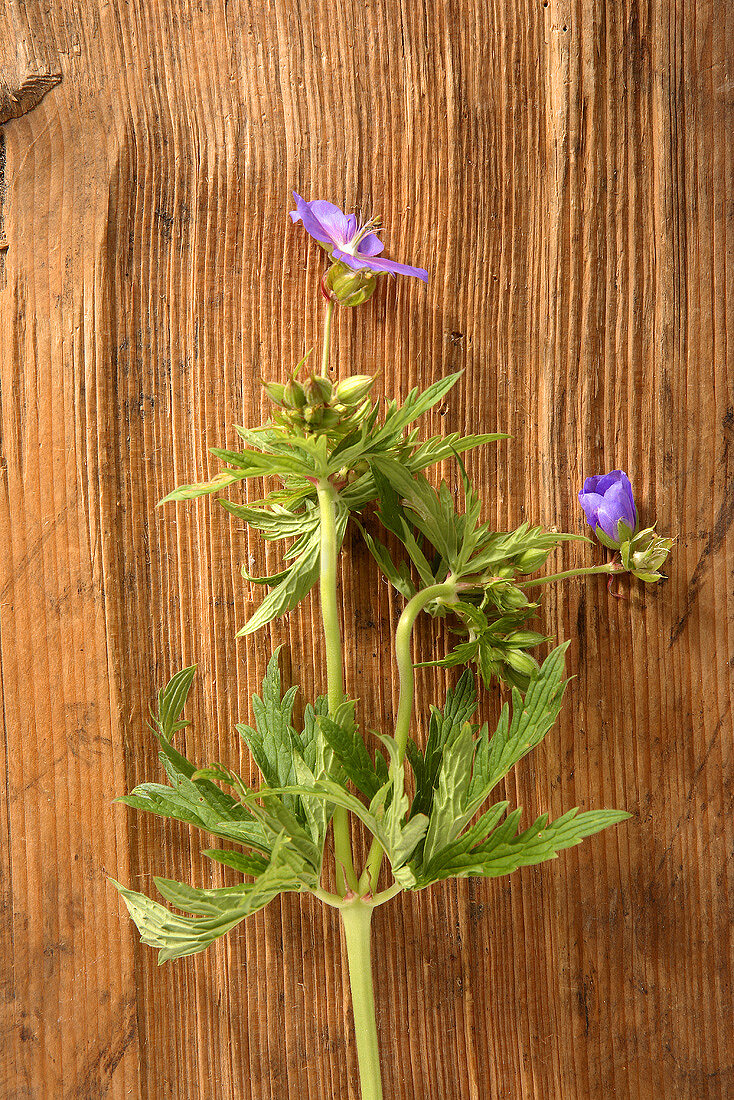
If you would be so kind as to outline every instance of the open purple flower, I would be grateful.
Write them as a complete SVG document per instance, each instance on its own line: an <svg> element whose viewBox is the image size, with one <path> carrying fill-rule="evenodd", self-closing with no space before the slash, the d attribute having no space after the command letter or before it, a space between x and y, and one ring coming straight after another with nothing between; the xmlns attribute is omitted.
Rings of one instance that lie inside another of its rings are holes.
<svg viewBox="0 0 734 1100"><path fill-rule="evenodd" d="M587 520L603 544L616 550L622 542L628 541L637 530L638 520L630 480L622 470L615 470L607 474L590 477L585 480L583 489L579 494L579 499Z"/></svg>
<svg viewBox="0 0 734 1100"><path fill-rule="evenodd" d="M297 209L289 213L293 222L301 221L309 234L323 246L332 258L354 271L368 271L376 274L384 272L414 276L424 281L428 280L428 272L423 269L398 263L379 256L384 246L374 231L377 225L375 220L359 227L355 214L346 215L336 206L324 200L315 200L307 202L293 191Z"/></svg>

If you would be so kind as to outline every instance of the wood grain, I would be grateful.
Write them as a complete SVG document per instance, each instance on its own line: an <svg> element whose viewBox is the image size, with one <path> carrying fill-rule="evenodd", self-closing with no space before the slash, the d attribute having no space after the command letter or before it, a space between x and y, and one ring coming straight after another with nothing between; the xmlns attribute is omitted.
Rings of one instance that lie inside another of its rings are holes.
<svg viewBox="0 0 734 1100"><path fill-rule="evenodd" d="M602 581L577 581L544 601L547 630L571 639L572 683L561 723L508 783L507 796L532 812L607 805L631 809L633 821L546 866L492 882L451 884L393 902L376 916L378 1007L387 1096L404 1100L720 1099L734 1095L731 976L733 451L731 228L734 10L727 0L124 0L9 3L3 57L39 59L64 78L37 106L4 125L0 219L2 491L0 682L5 730L2 871L2 1095L10 1100L356 1098L356 1065L335 920L307 899L277 901L204 955L157 968L152 951L140 947L106 875L150 891L154 872L203 884L229 881L200 856L200 838L112 804L112 798L158 770L146 713L158 687L182 663L199 662L189 753L246 767L233 732L276 644L286 643L286 666L308 699L324 682L325 665L310 603L255 639L232 640L258 598L240 576L240 564L274 567L278 559L209 502L155 509L163 493L212 469L207 447L234 442L232 423L257 424L264 411L258 376L280 379L319 337L321 255L286 218L290 188L384 217L388 255L430 268L429 286L385 282L368 307L338 316L338 363L358 371L382 369L385 388L400 394L463 366L465 377L425 430L510 430L513 439L470 460L496 526L530 520L582 531L576 493L584 475L619 466L631 473L643 518L678 536L667 584L611 600ZM347 680L369 725L390 727L397 689L385 656L398 607L357 544L343 563ZM422 671L418 686L424 715L446 680ZM418 632L417 652L431 653L431 625ZM598 551L576 547L561 562L581 562Z"/></svg>

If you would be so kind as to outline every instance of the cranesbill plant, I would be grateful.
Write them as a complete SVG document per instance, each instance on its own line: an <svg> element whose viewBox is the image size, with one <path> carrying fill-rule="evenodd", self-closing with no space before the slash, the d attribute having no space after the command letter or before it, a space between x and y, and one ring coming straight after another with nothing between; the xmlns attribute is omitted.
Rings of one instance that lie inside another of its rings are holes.
<svg viewBox="0 0 734 1100"><path fill-rule="evenodd" d="M268 665L260 696L253 696L254 726L237 726L263 778L256 790L222 764L199 767L182 754L176 738L196 667L183 669L161 690L153 725L168 783L143 783L119 801L200 828L228 844L204 853L242 875L239 885L210 890L156 877L157 890L177 911L115 882L145 943L159 949L160 963L199 952L282 892L310 893L339 912L344 932L363 1100L382 1097L370 954L372 913L404 891L419 891L450 877L496 877L548 859L628 815L621 810L569 811L551 822L545 813L523 829L520 810L492 797L508 771L545 738L563 704L565 643L558 646L539 664L532 652L550 639L531 628L538 605L527 593L536 585L585 573L630 573L654 583L672 543L639 526L630 483L622 471L588 479L580 496L587 518L604 546L619 553L619 560L553 575L532 576L561 543L573 536L524 524L510 533L493 531L481 517L481 506L460 455L505 437L497 434L421 438L415 421L444 398L459 377L453 374L382 409L370 396L374 378L358 374L333 382L328 375L332 319L336 304L353 307L369 299L382 272L427 279L427 271L383 259L376 220L362 226L330 203L296 198L293 216L321 245L331 259L321 285L328 300L320 369L300 376L305 360L283 384L264 384L275 406L271 420L261 428L237 428L243 447L235 451L213 449L223 468L211 481L177 488L166 500L186 500L265 476L278 484L265 498L244 503L221 499L222 506L270 540L291 540L280 573L250 579L268 592L240 634L248 635L294 608L318 581L327 670L326 694L306 706L302 721L294 721L295 686L283 691L276 650ZM342 634L337 587L337 560L350 522L360 531L384 575L406 601L393 640L400 691L395 724L366 739L344 687ZM414 701L413 625L423 611L446 619L456 641L449 651L426 663L464 669L443 701L432 706L425 745L411 738ZM476 725L477 676L485 688L504 683L510 692L495 729ZM457 461L463 483L463 507L444 482L437 489L424 472L445 458ZM365 865L355 867L349 816L357 817L373 837ZM390 881L379 890L377 881L386 862ZM333 893L324 887L329 869L336 885Z"/></svg>

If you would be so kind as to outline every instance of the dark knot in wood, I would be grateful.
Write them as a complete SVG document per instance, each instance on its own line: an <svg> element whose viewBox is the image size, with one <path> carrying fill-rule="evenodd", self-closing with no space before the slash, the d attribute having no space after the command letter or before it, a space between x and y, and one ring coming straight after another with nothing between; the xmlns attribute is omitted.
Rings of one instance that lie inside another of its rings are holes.
<svg viewBox="0 0 734 1100"><path fill-rule="evenodd" d="M0 76L0 125L11 119L20 117L35 108L49 91L61 82L62 76L60 72L48 72L44 73L28 73L17 86L12 86Z"/></svg>

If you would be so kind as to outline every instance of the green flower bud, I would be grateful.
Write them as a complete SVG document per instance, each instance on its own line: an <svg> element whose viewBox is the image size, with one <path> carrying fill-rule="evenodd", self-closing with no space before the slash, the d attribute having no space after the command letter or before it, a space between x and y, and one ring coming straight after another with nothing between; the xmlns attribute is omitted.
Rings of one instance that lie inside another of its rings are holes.
<svg viewBox="0 0 734 1100"><path fill-rule="evenodd" d="M340 419L339 414L331 409L324 409L321 414L320 424L322 428L327 429L334 427L339 423Z"/></svg>
<svg viewBox="0 0 734 1100"><path fill-rule="evenodd" d="M325 279L325 285L333 298L341 304L354 307L368 300L373 294L377 284L376 276L367 270L354 271L341 262L338 262L328 269Z"/></svg>
<svg viewBox="0 0 734 1100"><path fill-rule="evenodd" d="M514 648L525 648L542 644L551 640L548 636L532 631L514 631L506 636L506 644Z"/></svg>
<svg viewBox="0 0 734 1100"><path fill-rule="evenodd" d="M505 610L511 610L525 607L529 602L527 597L522 590L508 583L498 585L494 586L492 594L497 602L498 606Z"/></svg>
<svg viewBox="0 0 734 1100"><path fill-rule="evenodd" d="M504 655L505 661L512 669L524 676L530 676L537 671L538 667L537 663L532 656L523 651L515 649L508 649Z"/></svg>
<svg viewBox="0 0 734 1100"><path fill-rule="evenodd" d="M285 407L285 387L282 385L274 382L268 383L262 382L263 387L272 401L281 407Z"/></svg>
<svg viewBox="0 0 734 1100"><path fill-rule="evenodd" d="M540 568L546 561L550 551L545 549L531 549L520 554L515 560L515 564L518 571L523 574L528 574Z"/></svg>
<svg viewBox="0 0 734 1100"><path fill-rule="evenodd" d="M335 391L335 397L343 405L359 405L360 401L369 394L374 384L374 378L367 374L354 374L348 378L342 378Z"/></svg>
<svg viewBox="0 0 734 1100"><path fill-rule="evenodd" d="M374 383L374 378L366 375L355 375L338 382L335 391L335 399L346 406L355 406L368 394Z"/></svg>
<svg viewBox="0 0 734 1100"><path fill-rule="evenodd" d="M306 399L309 405L313 406L322 405L327 405L332 401L333 389L331 382L327 379L313 375L305 381L304 387Z"/></svg>
<svg viewBox="0 0 734 1100"><path fill-rule="evenodd" d="M284 401L287 406L292 409L303 409L306 404L306 394L302 385L296 380L291 378L284 388Z"/></svg>

